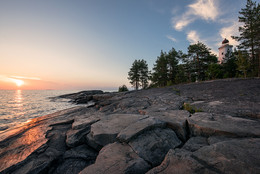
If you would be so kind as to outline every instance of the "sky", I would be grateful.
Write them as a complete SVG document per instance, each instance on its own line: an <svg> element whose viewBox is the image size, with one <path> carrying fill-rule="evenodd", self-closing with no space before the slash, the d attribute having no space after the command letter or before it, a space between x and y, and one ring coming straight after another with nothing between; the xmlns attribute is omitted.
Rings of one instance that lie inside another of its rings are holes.
<svg viewBox="0 0 260 174"><path fill-rule="evenodd" d="M127 78L129 69L136 58L146 60L151 70L161 50L168 52L172 48L186 52L188 46L198 41L202 42L212 49L212 52L218 55L218 48L224 38L228 39L233 46L239 44L231 39L231 35L238 35L238 16L238 12L245 7L246 0L108 0L46 0L42 1L28 0L0 0L0 89L70 89L77 90L94 89L113 90L124 84L131 87Z"/></svg>

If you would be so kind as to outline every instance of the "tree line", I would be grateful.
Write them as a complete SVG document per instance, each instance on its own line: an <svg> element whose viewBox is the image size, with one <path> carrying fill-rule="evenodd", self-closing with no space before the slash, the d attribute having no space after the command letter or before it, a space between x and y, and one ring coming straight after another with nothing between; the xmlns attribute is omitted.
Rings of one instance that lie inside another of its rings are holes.
<svg viewBox="0 0 260 174"><path fill-rule="evenodd" d="M260 7L259 3L254 2L251 0L247 0L246 7L241 9L239 13L241 16L238 17L239 21L244 25L239 28L240 35L231 37L239 42L239 44L235 50L226 54L223 62L218 62L217 56L211 53L211 49L201 42L189 45L187 49L187 53L183 53L182 51L178 51L174 48L167 52L161 51L160 55L158 56L153 68L152 71L148 71L148 64L144 59L134 61L128 73L128 78L132 86L136 89L152 87L161 87L181 83L227 78L240 77L260 77Z"/></svg>

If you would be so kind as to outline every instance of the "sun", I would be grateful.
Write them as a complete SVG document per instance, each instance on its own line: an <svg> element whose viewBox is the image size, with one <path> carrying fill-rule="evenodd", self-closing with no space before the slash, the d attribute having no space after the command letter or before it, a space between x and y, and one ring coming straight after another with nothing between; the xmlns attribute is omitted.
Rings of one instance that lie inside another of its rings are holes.
<svg viewBox="0 0 260 174"><path fill-rule="evenodd" d="M24 83L24 81L22 80L16 79L12 79L13 81L17 86L17 87L21 87Z"/></svg>

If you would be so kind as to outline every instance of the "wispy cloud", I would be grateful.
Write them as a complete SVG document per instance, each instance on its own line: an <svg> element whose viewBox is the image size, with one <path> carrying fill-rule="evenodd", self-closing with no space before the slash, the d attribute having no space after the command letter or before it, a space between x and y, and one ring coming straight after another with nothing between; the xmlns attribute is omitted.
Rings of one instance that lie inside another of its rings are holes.
<svg viewBox="0 0 260 174"><path fill-rule="evenodd" d="M173 28L174 28L179 31L180 31L185 27L197 19L201 19L209 21L210 20L215 21L219 13L218 7L216 1L210 0L197 0L195 3L188 5L188 10L185 12L180 16L176 16L172 18L172 22Z"/></svg>
<svg viewBox="0 0 260 174"><path fill-rule="evenodd" d="M230 26L224 27L220 29L219 33L220 35L223 39L226 38L228 39L230 44L233 45L238 45L238 42L230 37L233 36L238 36L239 34L238 27L239 29L239 23L237 22L233 22ZM218 43L218 47L220 44L221 43Z"/></svg>
<svg viewBox="0 0 260 174"><path fill-rule="evenodd" d="M201 36L197 31L193 30L192 30L188 32L187 35L187 39L191 44L195 44L199 41L203 43L208 46L211 50L211 53L218 55L218 51L214 49L215 45L213 44L216 42L211 42L209 41L213 39L209 38L205 38L201 37Z"/></svg>
<svg viewBox="0 0 260 174"><path fill-rule="evenodd" d="M173 37L169 35L165 36L172 41L174 42L178 42L176 41L178 40Z"/></svg>
<svg viewBox="0 0 260 174"><path fill-rule="evenodd" d="M40 78L36 77L31 77L17 76L11 76L12 78L21 79L34 80L42 80Z"/></svg>
<svg viewBox="0 0 260 174"><path fill-rule="evenodd" d="M199 42L197 41L201 41L199 34L194 30L190 31L187 33L187 40L191 43L193 44Z"/></svg>
<svg viewBox="0 0 260 174"><path fill-rule="evenodd" d="M203 19L208 20L212 20L214 21L217 17L219 13L219 11L217 7L216 0L197 0L197 2L193 4L189 5L190 9L192 12L192 14L196 15L202 18Z"/></svg>

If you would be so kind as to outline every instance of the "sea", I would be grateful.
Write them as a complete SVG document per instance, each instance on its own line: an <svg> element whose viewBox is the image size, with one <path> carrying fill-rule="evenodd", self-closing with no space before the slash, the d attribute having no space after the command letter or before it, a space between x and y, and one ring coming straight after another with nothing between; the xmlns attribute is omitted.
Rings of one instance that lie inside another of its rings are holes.
<svg viewBox="0 0 260 174"><path fill-rule="evenodd" d="M66 99L62 99L53 101L50 97L53 97L65 94L73 93L78 91L73 90L66 91L68 90L0 90L0 134L1 134L13 128L23 124L27 122L31 119L52 113L61 110L76 106L75 104L71 103Z"/></svg>

